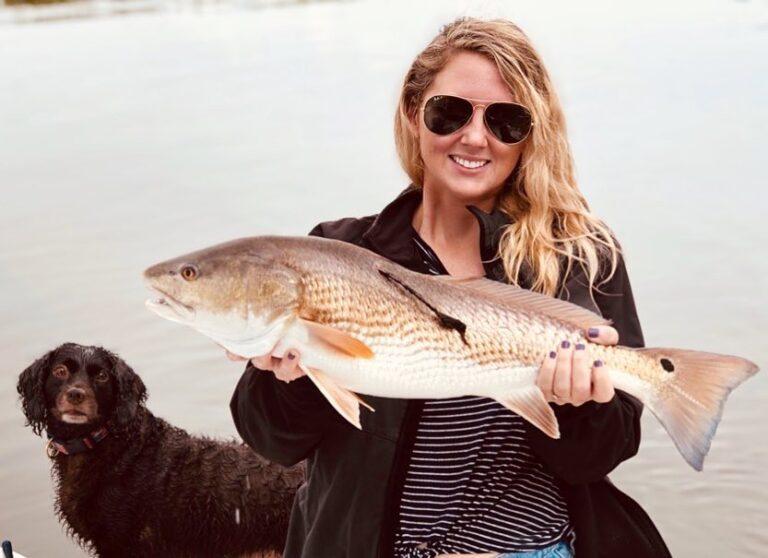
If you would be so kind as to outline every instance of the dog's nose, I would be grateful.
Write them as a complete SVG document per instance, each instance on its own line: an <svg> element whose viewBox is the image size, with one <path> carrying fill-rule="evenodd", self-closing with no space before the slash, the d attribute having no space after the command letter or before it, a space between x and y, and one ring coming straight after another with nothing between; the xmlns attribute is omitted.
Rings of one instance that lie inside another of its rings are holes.
<svg viewBox="0 0 768 558"><path fill-rule="evenodd" d="M69 402L73 404L79 404L83 402L85 398L85 390L78 388L72 388L67 391L66 397Z"/></svg>

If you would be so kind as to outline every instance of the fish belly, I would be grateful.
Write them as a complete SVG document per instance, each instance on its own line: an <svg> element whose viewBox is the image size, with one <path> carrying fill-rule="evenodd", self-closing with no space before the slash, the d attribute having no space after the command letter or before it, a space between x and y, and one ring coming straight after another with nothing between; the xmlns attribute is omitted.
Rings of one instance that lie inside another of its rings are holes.
<svg viewBox="0 0 768 558"><path fill-rule="evenodd" d="M376 353L375 358L366 360L345 358L319 352L307 356L305 361L308 366L320 369L342 386L357 393L385 397L399 398L436 399L471 395L493 397L503 397L515 391L534 385L539 367L515 363L506 366L496 365L483 365L455 358L449 359L440 354L432 354L428 351L404 351L398 355Z"/></svg>

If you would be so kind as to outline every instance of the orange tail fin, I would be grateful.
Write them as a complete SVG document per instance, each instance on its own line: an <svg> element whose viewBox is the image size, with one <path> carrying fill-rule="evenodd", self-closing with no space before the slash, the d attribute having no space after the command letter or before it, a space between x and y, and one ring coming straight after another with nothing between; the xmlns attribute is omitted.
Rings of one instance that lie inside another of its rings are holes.
<svg viewBox="0 0 768 558"><path fill-rule="evenodd" d="M664 426L685 459L695 470L701 470L723 411L724 404L731 390L756 372L758 368L753 362L737 357L687 350L650 348L638 350L642 353L655 359L666 374L672 375L671 381L664 383L648 402L648 406Z"/></svg>

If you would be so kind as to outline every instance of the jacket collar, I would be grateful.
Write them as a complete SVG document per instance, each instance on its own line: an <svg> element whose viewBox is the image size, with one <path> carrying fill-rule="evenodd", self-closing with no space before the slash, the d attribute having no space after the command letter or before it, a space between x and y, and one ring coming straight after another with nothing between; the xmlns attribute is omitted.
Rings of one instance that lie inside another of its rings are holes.
<svg viewBox="0 0 768 558"><path fill-rule="evenodd" d="M411 268L418 260L412 238L412 218L422 199L422 194L421 190L411 185L381 211L368 229L363 235L363 240L377 253L399 264Z"/></svg>
<svg viewBox="0 0 768 558"><path fill-rule="evenodd" d="M420 268L421 262L414 240L415 231L412 226L413 215L422 201L422 189L411 185L383 209L363 236L364 241L377 253L408 268ZM503 266L497 255L499 244L504 228L512 222L511 218L499 209L495 209L490 213L486 213L473 205L466 208L476 217L480 226L481 253L487 277L504 282L505 278Z"/></svg>

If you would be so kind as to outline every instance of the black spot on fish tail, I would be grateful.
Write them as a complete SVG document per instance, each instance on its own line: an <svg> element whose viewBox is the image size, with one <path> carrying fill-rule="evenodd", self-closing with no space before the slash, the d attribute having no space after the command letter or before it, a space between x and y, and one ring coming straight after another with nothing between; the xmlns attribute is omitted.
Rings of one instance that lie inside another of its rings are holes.
<svg viewBox="0 0 768 558"><path fill-rule="evenodd" d="M411 294L434 313L438 320L438 322L442 327L455 330L460 334L463 342L467 345L469 344L466 338L466 325L460 320L444 313L440 311L428 302L418 293L412 288L396 277L386 271L379 269L379 273L386 279L396 284Z"/></svg>

